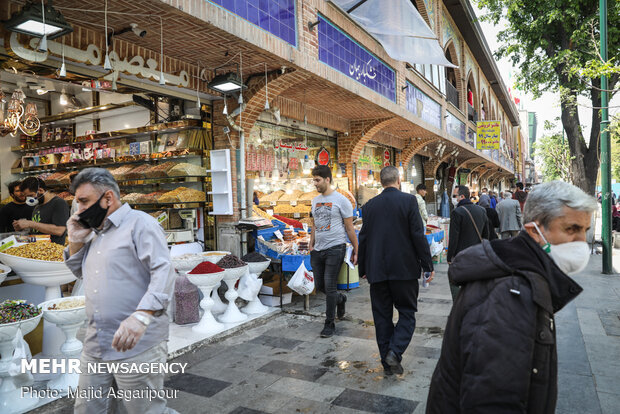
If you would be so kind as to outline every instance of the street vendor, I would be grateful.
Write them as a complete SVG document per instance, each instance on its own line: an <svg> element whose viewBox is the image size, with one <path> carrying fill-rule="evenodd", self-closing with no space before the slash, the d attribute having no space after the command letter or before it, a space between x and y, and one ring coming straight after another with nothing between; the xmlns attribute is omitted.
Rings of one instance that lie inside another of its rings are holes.
<svg viewBox="0 0 620 414"><path fill-rule="evenodd" d="M21 219L29 219L32 217L33 207L26 205L26 198L20 188L20 181L13 181L8 186L9 193L13 201L9 203L0 209L0 233L14 232L13 221Z"/></svg>
<svg viewBox="0 0 620 414"><path fill-rule="evenodd" d="M35 233L46 234L50 235L50 240L55 243L64 245L66 237L66 224L70 216L70 209L67 203L62 199L49 191L44 181L36 177L28 177L21 182L20 186L20 190L26 198L26 204L34 208L31 219L21 219L13 221L13 226L16 231L29 230Z"/></svg>

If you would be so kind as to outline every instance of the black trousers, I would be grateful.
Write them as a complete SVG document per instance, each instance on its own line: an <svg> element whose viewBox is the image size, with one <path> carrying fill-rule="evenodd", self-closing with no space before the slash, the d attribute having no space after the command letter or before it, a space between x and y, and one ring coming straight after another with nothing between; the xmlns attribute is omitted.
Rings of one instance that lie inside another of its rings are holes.
<svg viewBox="0 0 620 414"><path fill-rule="evenodd" d="M400 358L407 348L413 336L416 321L415 316L417 309L417 299L419 291L418 279L412 280L397 280L374 283L370 284L370 295L376 334L376 338L383 366L386 367L385 358L390 349ZM398 310L399 316L398 322L394 326L393 319L393 311L394 307Z"/></svg>
<svg viewBox="0 0 620 414"><path fill-rule="evenodd" d="M320 251L313 250L310 256L311 264L317 290L323 292L326 296L326 322L334 322L337 304L341 303L344 299L344 294L337 292L337 281L339 272L343 262L346 249L346 245L342 244Z"/></svg>

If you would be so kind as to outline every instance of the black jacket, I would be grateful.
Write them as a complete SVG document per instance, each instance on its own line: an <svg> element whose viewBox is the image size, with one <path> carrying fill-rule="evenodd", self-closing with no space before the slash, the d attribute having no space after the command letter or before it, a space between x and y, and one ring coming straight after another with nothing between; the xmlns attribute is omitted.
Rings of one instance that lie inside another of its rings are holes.
<svg viewBox="0 0 620 414"><path fill-rule="evenodd" d="M489 231L487 214L485 208L475 205L470 200L462 200L450 215L449 241L447 257L447 261L450 263L459 252L473 245L480 243L480 239L472 222L470 217L464 209L466 209L470 212L483 239L489 239Z"/></svg>
<svg viewBox="0 0 620 414"><path fill-rule="evenodd" d="M581 287L558 268L550 257L523 231L517 237L505 240L485 241L460 253L449 268L449 277L452 282L461 286L446 326L440 359L432 377L427 404L427 413L554 413L557 396L557 362L556 337L553 314L561 309L582 291Z"/></svg>
<svg viewBox="0 0 620 414"><path fill-rule="evenodd" d="M495 229L500 227L500 222L498 214L494 208L487 207L485 208L489 222L489 240L493 240L498 239L497 233L496 233Z"/></svg>
<svg viewBox="0 0 620 414"><path fill-rule="evenodd" d="M433 268L429 245L425 236L425 232L415 196L402 192L395 188L387 187L383 192L366 203L362 209L363 224L359 237L359 257L358 262L360 275L366 275L370 284L389 280L403 280L419 278L422 270L431 272Z"/></svg>

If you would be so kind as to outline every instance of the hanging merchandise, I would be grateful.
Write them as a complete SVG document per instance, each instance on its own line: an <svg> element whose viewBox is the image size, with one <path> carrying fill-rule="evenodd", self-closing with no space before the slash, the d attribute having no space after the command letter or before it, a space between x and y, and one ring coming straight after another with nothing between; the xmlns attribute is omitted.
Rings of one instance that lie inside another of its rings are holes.
<svg viewBox="0 0 620 414"><path fill-rule="evenodd" d="M23 105L25 98L25 94L21 89L17 89L13 93L8 105L8 110L0 132L4 135L8 134L15 135L20 129L25 135L33 136L39 131L40 125L36 104L32 103L27 103L25 110Z"/></svg>
<svg viewBox="0 0 620 414"><path fill-rule="evenodd" d="M321 148L317 154L315 162L319 165L321 165L326 166L330 164L331 160L330 154L328 150L324 147L321 147Z"/></svg>
<svg viewBox="0 0 620 414"><path fill-rule="evenodd" d="M387 149L386 149L383 154L383 167L391 165L390 164L390 157L391 159L390 151Z"/></svg>

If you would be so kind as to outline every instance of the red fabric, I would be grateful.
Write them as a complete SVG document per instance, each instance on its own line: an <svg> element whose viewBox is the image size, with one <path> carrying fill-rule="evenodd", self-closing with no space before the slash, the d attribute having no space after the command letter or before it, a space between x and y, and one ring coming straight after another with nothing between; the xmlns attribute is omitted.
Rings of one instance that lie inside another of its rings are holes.
<svg viewBox="0 0 620 414"><path fill-rule="evenodd" d="M467 94L467 100L470 105L473 106L473 93L470 89Z"/></svg>

